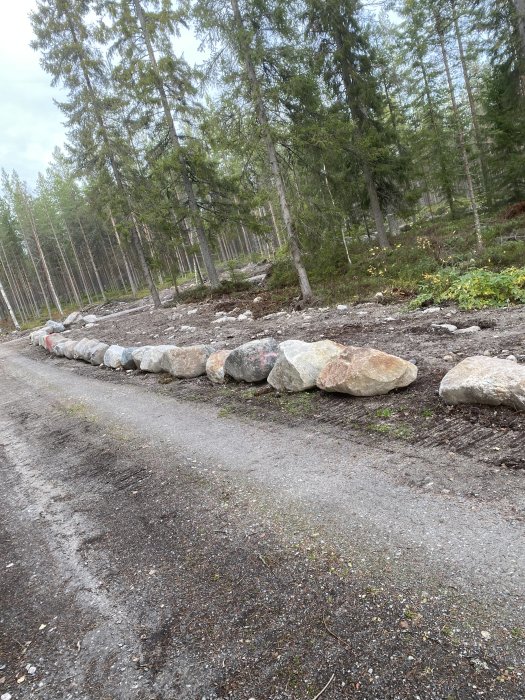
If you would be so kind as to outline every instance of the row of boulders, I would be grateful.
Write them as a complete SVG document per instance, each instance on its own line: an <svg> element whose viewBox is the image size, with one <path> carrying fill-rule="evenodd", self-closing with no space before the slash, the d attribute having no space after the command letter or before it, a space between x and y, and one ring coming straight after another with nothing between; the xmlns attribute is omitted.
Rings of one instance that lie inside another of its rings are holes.
<svg viewBox="0 0 525 700"><path fill-rule="evenodd" d="M347 346L328 340L313 342L289 340L280 343L273 338L265 338L251 341L231 350L223 349L217 350L209 345L196 345L183 347L171 345L128 347L107 344L94 339L69 340L48 326L31 334L31 342L60 357L79 360L120 370L139 370L152 373L166 372L177 378L193 378L206 374L213 383L224 383L228 377L238 381L254 383L266 380L278 392L300 392L316 387L325 391L360 396L377 396L411 385L417 378L418 370L414 363L372 348ZM517 409L525 409L525 367L512 361L476 355L465 359L448 372L441 382L439 394L448 404L479 403L493 405L507 405Z"/></svg>

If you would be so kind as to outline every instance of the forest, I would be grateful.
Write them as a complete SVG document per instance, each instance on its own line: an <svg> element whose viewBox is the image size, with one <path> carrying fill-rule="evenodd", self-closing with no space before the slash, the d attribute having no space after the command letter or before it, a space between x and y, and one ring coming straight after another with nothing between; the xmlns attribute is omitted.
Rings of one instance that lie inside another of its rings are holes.
<svg viewBox="0 0 525 700"><path fill-rule="evenodd" d="M271 260L270 287L303 301L363 298L375 291L421 299L451 298L452 287L477 298L476 304L525 302L525 0L287 0L39 0L31 18L34 48L53 85L60 86L67 140L31 188L16 172L2 171L0 190L0 290L5 319L18 327L116 297L150 295L155 306L161 305L158 290L193 278L206 294L223 293L242 283L233 272L238 261ZM183 57L189 40L202 48L196 66Z"/></svg>

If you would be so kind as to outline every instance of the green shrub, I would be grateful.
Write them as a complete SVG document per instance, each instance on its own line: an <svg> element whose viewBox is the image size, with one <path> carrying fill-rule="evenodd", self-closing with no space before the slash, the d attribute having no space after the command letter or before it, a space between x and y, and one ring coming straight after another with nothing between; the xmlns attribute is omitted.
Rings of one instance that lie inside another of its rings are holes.
<svg viewBox="0 0 525 700"><path fill-rule="evenodd" d="M427 303L455 302L461 309L480 309L490 307L504 306L508 304L525 303L525 268L510 267L499 272L478 268L462 273L453 268L443 270L437 273L425 275L424 281L420 286L420 292L410 306L419 307Z"/></svg>

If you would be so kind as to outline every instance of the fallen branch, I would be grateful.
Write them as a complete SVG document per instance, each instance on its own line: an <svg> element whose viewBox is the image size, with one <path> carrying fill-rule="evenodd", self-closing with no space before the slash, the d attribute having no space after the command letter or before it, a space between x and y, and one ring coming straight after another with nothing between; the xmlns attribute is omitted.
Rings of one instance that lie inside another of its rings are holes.
<svg viewBox="0 0 525 700"><path fill-rule="evenodd" d="M322 689L312 700L318 700L321 696L328 688L333 681L335 677L335 673L333 673L331 677L324 687Z"/></svg>

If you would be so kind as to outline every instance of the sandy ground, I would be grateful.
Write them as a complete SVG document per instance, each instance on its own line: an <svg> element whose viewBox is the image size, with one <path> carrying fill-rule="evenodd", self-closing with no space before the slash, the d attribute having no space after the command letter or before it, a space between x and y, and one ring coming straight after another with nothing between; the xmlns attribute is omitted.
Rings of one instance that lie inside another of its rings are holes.
<svg viewBox="0 0 525 700"><path fill-rule="evenodd" d="M360 306L343 312L315 310L248 322L235 321L216 327L217 302L125 316L71 336L92 335L111 342L214 342L234 345L255 336L318 338L322 335L357 344L369 344L417 360L422 376L411 389L378 399L361 401L312 393L284 398L242 385L212 387L203 379L187 382L115 372L48 357L23 339L0 345L0 461L3 516L0 522L0 692L21 698L148 699L313 699L327 685L321 698L460 700L480 697L505 700L525 698L524 655L525 624L523 587L525 563L522 416L504 409L445 409L435 395L436 381L454 359L476 351L518 354L523 345L523 316L517 310L457 316L468 325L475 319L491 323L475 337L438 335L430 326L452 311L409 314L400 307Z"/></svg>

